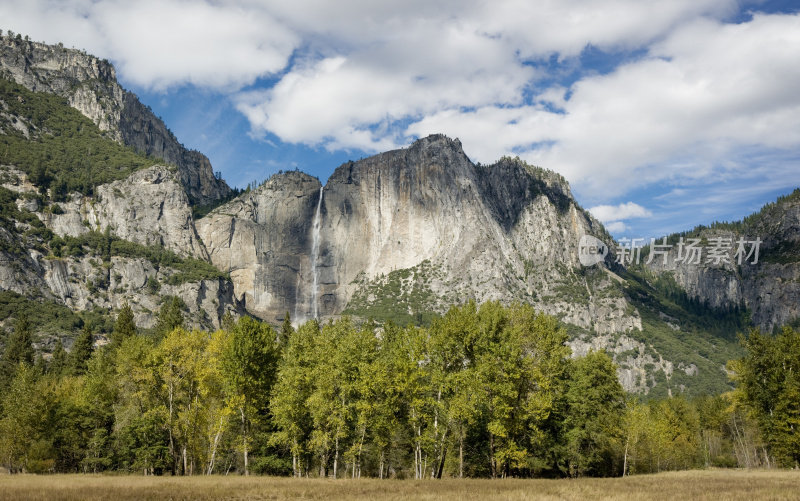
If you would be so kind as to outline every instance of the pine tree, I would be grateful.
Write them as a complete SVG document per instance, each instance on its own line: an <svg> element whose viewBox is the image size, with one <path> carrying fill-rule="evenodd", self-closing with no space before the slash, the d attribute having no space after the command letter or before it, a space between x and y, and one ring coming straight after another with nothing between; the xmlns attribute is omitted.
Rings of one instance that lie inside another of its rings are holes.
<svg viewBox="0 0 800 501"><path fill-rule="evenodd" d="M20 315L17 319L13 333L9 338L0 363L0 383L4 388L10 383L14 376L20 363L24 364L28 366L32 366L34 361L34 350L32 344L32 331L30 323L25 315Z"/></svg>
<svg viewBox="0 0 800 501"><path fill-rule="evenodd" d="M760 429L778 463L787 467L797 467L800 463L800 415L800 332L785 326L777 336L763 335L755 328L743 342L748 354L742 359L731 363L738 384L737 396L752 412L759 424Z"/></svg>
<svg viewBox="0 0 800 501"><path fill-rule="evenodd" d="M90 328L85 325L80 335L76 338L70 351L68 367L69 371L72 375L81 375L85 373L87 369L87 365L94 349L93 344L93 336Z"/></svg>
<svg viewBox="0 0 800 501"><path fill-rule="evenodd" d="M52 467L52 460L37 453L34 446L38 443L45 445L47 432L51 431L46 418L54 400L49 385L38 384L36 372L30 364L20 363L14 377L3 390L2 402L3 412L0 418L0 462L12 472L19 471L24 467L30 471L45 470L47 466ZM48 465L40 460L50 460Z"/></svg>
<svg viewBox="0 0 800 501"><path fill-rule="evenodd" d="M63 346L61 339L58 339L57 343L52 355L48 370L49 373L58 376L62 375L67 366L68 360L68 355Z"/></svg>
<svg viewBox="0 0 800 501"><path fill-rule="evenodd" d="M567 417L564 424L566 437L570 476L582 476L588 474L604 476L614 473L614 451L616 443L622 435L622 418L625 407L624 391L617 378L616 366L608 355L602 351L592 351L587 355L575 361L566 394L567 409Z"/></svg>
<svg viewBox="0 0 800 501"><path fill-rule="evenodd" d="M162 339L170 332L176 328L184 328L184 318L182 313L182 309L185 305L181 299L176 296L171 296L163 303L159 312L156 325L155 332L157 339Z"/></svg>
<svg viewBox="0 0 800 501"><path fill-rule="evenodd" d="M267 399L264 397L270 394L274 383L279 355L275 332L268 324L262 323L250 317L241 317L230 332L231 336L222 354L222 372L229 386L232 400L238 402L236 408L241 428L242 449L245 475L249 475L249 452L254 429L259 426L258 417L267 414Z"/></svg>
<svg viewBox="0 0 800 501"><path fill-rule="evenodd" d="M112 335L112 341L115 345L119 345L126 338L136 335L137 332L132 309L126 301L120 310L113 328Z"/></svg>
<svg viewBox="0 0 800 501"><path fill-rule="evenodd" d="M40 376L45 374L47 370L47 363L43 357L42 353L36 353L36 354L33 366L36 374Z"/></svg>
<svg viewBox="0 0 800 501"><path fill-rule="evenodd" d="M286 311L279 335L278 343L281 348L285 348L288 344L288 342L291 336L295 331L291 323L290 313Z"/></svg>

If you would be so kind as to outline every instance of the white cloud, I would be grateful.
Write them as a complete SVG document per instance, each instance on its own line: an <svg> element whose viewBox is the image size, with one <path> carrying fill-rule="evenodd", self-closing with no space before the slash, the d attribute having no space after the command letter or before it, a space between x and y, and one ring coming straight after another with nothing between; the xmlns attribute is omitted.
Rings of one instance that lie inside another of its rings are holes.
<svg viewBox="0 0 800 501"><path fill-rule="evenodd" d="M238 98L238 107L257 129L274 133L285 141L311 143L330 142L337 146L380 149L386 141L403 140L392 136L392 126L382 132L379 125L430 114L442 109L504 104L521 105L523 89L536 73L533 69L522 65L502 40L481 34L474 25L459 23L443 26L433 20L421 19L409 23L392 35L392 40L381 40L353 51L348 56L333 56L299 63L270 90L245 93Z"/></svg>
<svg viewBox="0 0 800 501"><path fill-rule="evenodd" d="M605 225L606 230L613 234L619 234L625 232L630 228L623 222L619 221L613 221L615 222L610 222Z"/></svg>
<svg viewBox="0 0 800 501"><path fill-rule="evenodd" d="M607 50L639 48L659 39L680 23L704 15L719 17L729 16L737 10L737 3L732 0L675 0L667 2L630 0L580 0L567 2L560 0L545 0L534 2L525 0L502 2L484 2L478 18L484 19L487 32L501 34L512 41L524 57L534 58L556 53L561 57L577 56L588 44Z"/></svg>
<svg viewBox="0 0 800 501"><path fill-rule="evenodd" d="M541 0L534 2L527 0L442 0L435 2L424 0L385 1L355 0L332 2L325 0L274 2L270 10L310 38L322 42L326 48L345 49L372 44L377 40L390 41L397 38L419 21L429 21L442 28L462 23L475 26L481 34L503 40L513 52L519 52L520 58L537 58L558 53L562 58L578 55L588 43L606 49L639 47L661 37L681 22L701 16L726 17L736 12L739 6L735 0L674 0L667 2L632 0ZM436 51L436 38L430 38L428 47ZM426 51L416 54L424 59Z"/></svg>
<svg viewBox="0 0 800 501"><path fill-rule="evenodd" d="M268 10L257 4L240 2L192 2L185 0L147 0L132 2L117 0L83 1L14 0L0 4L0 17L7 28L30 35L34 39L83 48L96 55L114 60L119 72L126 80L145 87L162 90L172 86L190 83L203 87L238 89L260 76L281 71L286 65L293 51L300 42L298 35L278 21Z"/></svg>
<svg viewBox="0 0 800 501"><path fill-rule="evenodd" d="M603 48L636 47L662 36L678 22L703 14L724 15L735 10L735 2L685 0L665 3L647 3L634 0L609 0L605 2L521 2L513 0L501 2L418 2L408 3L322 2L280 4L278 15L307 33L308 43L323 55L294 66L275 87L266 92L249 93L239 97L238 108L250 118L256 130L273 133L285 141L374 150L407 142L407 134L442 132L454 134L444 121L453 116L458 122L477 108L497 118L513 114L511 128L489 121L483 128L488 134L477 140L463 142L481 153L503 154L547 139L530 140L551 127L552 117L535 117L536 111L522 106L526 89L543 73L526 64L526 59L576 56L590 43ZM557 89L541 96L557 106L563 103L564 92ZM380 124L403 123L420 120L405 131L392 127L383 127L390 133L380 132ZM353 26L353 19L359 19L358 27Z"/></svg>
<svg viewBox="0 0 800 501"><path fill-rule="evenodd" d="M600 221L604 223L612 221L616 221L634 218L643 218L652 217L652 212L636 203L630 201L615 206L609 205L601 205L590 208L589 212Z"/></svg>
<svg viewBox="0 0 800 501"><path fill-rule="evenodd" d="M796 15L755 15L751 21L735 24L723 22L739 10L736 0L677 0L666 2L631 0L574 1L476 0L341 1L179 0L128 2L120 0L10 0L0 4L2 26L51 42L62 41L113 60L126 81L158 90L189 83L228 91L259 137L271 132L283 141L339 149L382 150L407 143L412 137L441 132L461 139L471 159L490 163L504 154L517 154L532 163L559 171L595 204L658 181L679 184L721 176L745 176L757 183L788 171L771 164L753 167L739 159L743 152L760 151L765 155L800 147L800 64L800 18ZM601 75L580 67L579 55L588 45L608 51L637 51L637 58ZM554 59L558 68L576 72L576 82L546 74ZM241 91L265 74L277 79L270 86Z"/></svg>
<svg viewBox="0 0 800 501"><path fill-rule="evenodd" d="M706 20L691 24L652 49L653 58L627 65L610 75L585 79L575 84L564 115L553 118L557 145L540 153L542 161L574 179L602 189L620 190L644 183L676 177L707 176L713 166L725 161L731 151L746 145L774 148L800 146L800 95L795 91L800 72L800 16L757 16L752 22L729 26Z"/></svg>
<svg viewBox="0 0 800 501"><path fill-rule="evenodd" d="M183 0L147 0L134 2L103 2L94 7L92 15L109 42L109 49L127 79L140 85L161 88L183 83L190 83L201 86L238 88L255 80L258 76L281 71L284 67L300 38L262 9L214 3L190 2Z"/></svg>
<svg viewBox="0 0 800 501"><path fill-rule="evenodd" d="M690 23L651 48L650 57L624 65L608 75L584 77L571 87L569 99L560 100L561 89L548 90L542 97L564 111L558 114L535 104L512 108L489 106L475 110L444 110L424 117L408 127L408 132L417 136L439 131L458 136L467 147L467 153L484 163L494 160L502 150L515 152L532 163L557 170L597 201L617 196L639 186L656 182L707 179L713 176L752 175L754 166L737 161L742 151L752 148L774 150L800 147L800 96L795 89L800 77L800 16L796 15L757 16L750 22L734 25L705 20Z"/></svg>

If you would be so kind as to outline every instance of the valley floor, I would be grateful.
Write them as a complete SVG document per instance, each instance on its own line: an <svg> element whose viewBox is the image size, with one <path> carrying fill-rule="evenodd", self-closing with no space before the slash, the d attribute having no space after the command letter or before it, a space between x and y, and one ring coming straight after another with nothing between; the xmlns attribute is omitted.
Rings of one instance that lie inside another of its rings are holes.
<svg viewBox="0 0 800 501"><path fill-rule="evenodd" d="M456 500L599 499L630 500L712 499L716 501L747 499L789 500L800 498L800 471L697 470L606 479L550 480L539 479L529 480L444 479L439 481L389 480L364 479L360 480L332 480L267 477L216 476L206 477L158 477L79 475L0 475L0 498L31 500L80 500L112 499L116 501L147 499L226 499L249 500L305 499L322 500L340 499L357 500L388 499Z"/></svg>

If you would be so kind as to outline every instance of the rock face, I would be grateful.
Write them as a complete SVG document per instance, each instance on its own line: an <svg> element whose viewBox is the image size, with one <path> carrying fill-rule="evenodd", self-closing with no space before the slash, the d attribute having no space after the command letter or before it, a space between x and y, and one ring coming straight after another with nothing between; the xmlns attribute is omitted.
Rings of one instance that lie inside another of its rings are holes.
<svg viewBox="0 0 800 501"><path fill-rule="evenodd" d="M184 148L161 120L155 117L150 109L141 103L134 94L126 91L123 96L123 105L119 123L119 130L123 143L146 155L162 159L178 167L180 181L193 204L204 205L227 197L231 191L224 180L215 178L210 161L200 152Z"/></svg>
<svg viewBox="0 0 800 501"><path fill-rule="evenodd" d="M653 271L670 275L691 296L716 309L747 308L755 325L766 332L800 318L800 189L783 198L736 224L723 224L696 230L683 238L687 244L690 238L700 238L703 252L699 263L689 263L678 259L678 244L672 247L666 257L658 256L647 266ZM710 256L709 251L715 244L720 238L726 251L723 258L718 261ZM756 239L760 240L758 261L754 263L756 255L746 256L754 246ZM740 238L745 242L741 265L736 254Z"/></svg>
<svg viewBox="0 0 800 501"><path fill-rule="evenodd" d="M212 262L219 268L230 273L238 298L244 301L250 313L271 321L280 321L288 310L294 318L309 316L307 297L311 282L311 234L314 212L319 200L320 181L301 172L292 172L273 177L259 188L243 195L216 210L196 222L197 230L207 248Z"/></svg>
<svg viewBox="0 0 800 501"><path fill-rule="evenodd" d="M163 296L177 296L184 302L187 325L208 329L219 328L225 313L231 313L235 318L245 313L243 306L235 297L233 283L226 279L203 279L191 281L175 281L170 279L179 272L167 266L157 267L145 258L112 256L106 263L94 255L58 258L47 256L24 241L23 236L0 227L0 248L6 248L5 243L16 243L15 248L29 248L22 255L0 250L0 290L10 290L25 296L55 301L77 311L97 310L116 311L126 302L132 307L137 325L144 328L153 327ZM207 253L195 230L188 199L179 182L173 168L157 166L135 172L127 179L99 186L94 197L84 197L74 192L70 201L59 205L62 213L44 212L38 207L25 207L38 190L21 171L9 166L0 166L0 176L4 181L2 186L21 195L16 204L36 214L50 230L59 235L78 236L92 230L109 230L117 237L148 246L162 246L181 256L207 260Z"/></svg>
<svg viewBox="0 0 800 501"><path fill-rule="evenodd" d="M313 317L316 310L321 318L333 317L346 310L370 309L372 290L393 273L412 270L424 284L425 298L417 308L439 311L468 299L531 302L545 311L559 314L565 321L603 333L639 327L637 315L626 313L627 303L622 295L602 292L615 287L601 266L590 281L580 271L577 255L577 242L584 233L601 233L603 229L574 202L565 181L556 174L524 165L517 160L504 159L492 166L476 166L464 155L459 142L436 134L405 148L339 166L321 191L319 181L298 172L276 175L258 189L218 208L196 224L214 265L231 273L237 296L244 299L249 312L270 320L281 319L287 310L298 322Z"/></svg>
<svg viewBox="0 0 800 501"><path fill-rule="evenodd" d="M205 248L196 233L188 200L173 169L163 166L155 166L134 173L125 180L117 181L98 187L96 195L90 198L74 193L68 202L60 204L63 214L44 214L45 222L58 235L78 236L91 230L103 231L108 227L117 237L146 245L160 245L182 256L191 256L203 259L209 258Z"/></svg>
<svg viewBox="0 0 800 501"><path fill-rule="evenodd" d="M134 312L136 325L147 328L154 327L162 296L178 296L186 306L187 325L210 329L220 328L225 313L229 312L236 317L242 312L233 296L233 285L227 280L203 280L176 285L165 283L174 270L156 269L147 259L112 257L109 268L104 267L93 257L41 260L47 286L55 298L75 311L98 309L117 311L127 302ZM158 290L152 288L151 283L160 283Z"/></svg>
<svg viewBox="0 0 800 501"><path fill-rule="evenodd" d="M230 189L224 181L215 177L210 163L206 157L198 152L185 149L160 119L133 94L125 90L117 83L115 70L109 62L73 49L16 39L8 36L0 36L0 77L8 78L34 91L56 94L67 99L70 105L92 120L118 142L130 146L140 153L162 159L178 167L180 180L192 204L203 205L228 197Z"/></svg>

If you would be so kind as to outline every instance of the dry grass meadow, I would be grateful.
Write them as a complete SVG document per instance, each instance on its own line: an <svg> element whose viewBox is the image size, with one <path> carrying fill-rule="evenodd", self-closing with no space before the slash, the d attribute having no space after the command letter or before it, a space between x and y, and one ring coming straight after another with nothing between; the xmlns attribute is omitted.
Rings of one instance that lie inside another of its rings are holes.
<svg viewBox="0 0 800 501"><path fill-rule="evenodd" d="M424 500L482 500L486 499L517 500L539 499L566 500L600 499L629 500L651 499L658 500L689 499L722 501L727 500L793 500L800 499L800 471L761 471L705 470L634 476L628 478L563 480L511 480L453 479L417 481L411 480L336 480L263 477L158 477L79 475L0 475L0 499L47 500L88 500L109 499L115 501L201 499L271 500L288 499L331 500L335 499L362 500L384 499L389 500L419 499Z"/></svg>

